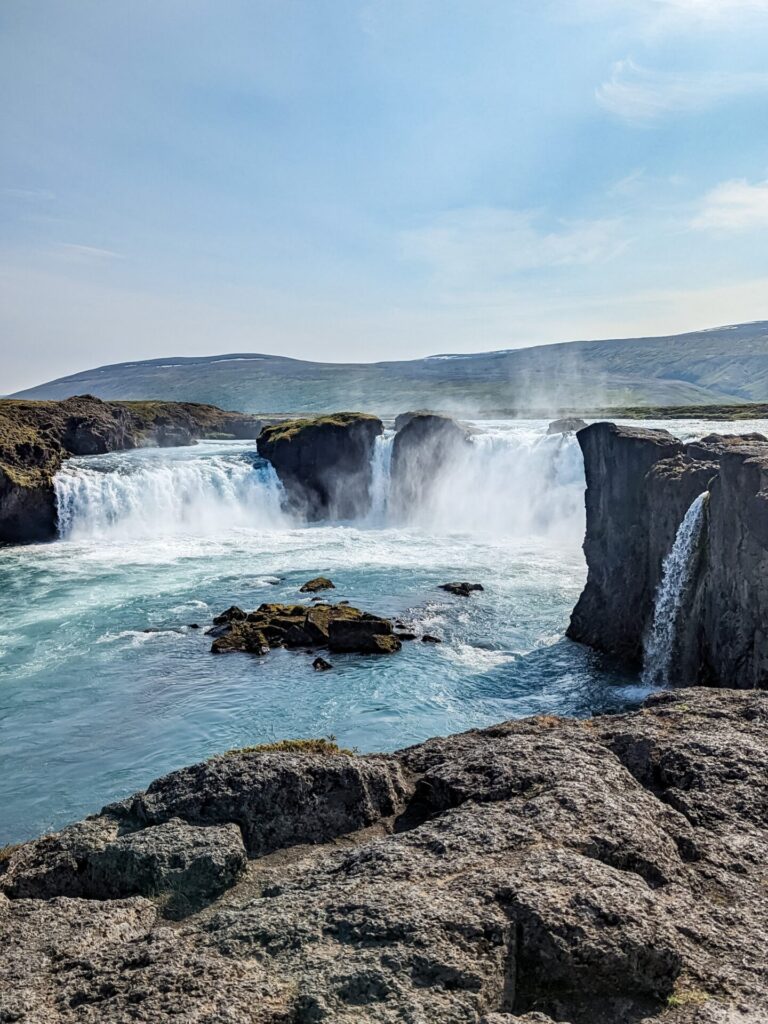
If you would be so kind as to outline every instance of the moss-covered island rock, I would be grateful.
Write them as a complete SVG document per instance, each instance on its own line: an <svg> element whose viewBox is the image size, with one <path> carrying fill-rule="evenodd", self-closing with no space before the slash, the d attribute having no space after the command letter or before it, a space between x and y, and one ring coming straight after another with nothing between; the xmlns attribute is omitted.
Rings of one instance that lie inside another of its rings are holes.
<svg viewBox="0 0 768 1024"><path fill-rule="evenodd" d="M19 543L49 540L56 536L56 516L53 479L64 460L71 456L100 454L146 446L167 446L188 445L205 436L256 437L264 423L256 417L191 403L151 402L108 402L86 395L58 401L0 400L0 543Z"/></svg>
<svg viewBox="0 0 768 1024"><path fill-rule="evenodd" d="M295 419L265 427L258 438L258 453L272 464L286 491L289 504L309 519L352 519L365 515L371 507L372 458L376 439L384 430L381 420L372 415L353 412L340 412L308 419Z"/></svg>

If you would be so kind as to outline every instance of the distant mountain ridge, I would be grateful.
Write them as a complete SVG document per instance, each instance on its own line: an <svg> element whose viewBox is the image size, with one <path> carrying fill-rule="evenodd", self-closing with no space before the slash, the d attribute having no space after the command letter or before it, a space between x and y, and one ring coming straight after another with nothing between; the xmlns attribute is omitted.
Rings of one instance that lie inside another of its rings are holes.
<svg viewBox="0 0 768 1024"><path fill-rule="evenodd" d="M169 357L108 365L84 371L22 391L13 397L56 399L89 393L104 399L154 399L205 403L246 412L322 412L345 408L389 414L416 407L483 413L495 410L524 413L528 410L591 409L615 406L717 404L768 401L768 320L670 336L592 341L578 341L484 353L442 354L414 360L367 363L326 363L258 353L239 353L201 357Z"/></svg>

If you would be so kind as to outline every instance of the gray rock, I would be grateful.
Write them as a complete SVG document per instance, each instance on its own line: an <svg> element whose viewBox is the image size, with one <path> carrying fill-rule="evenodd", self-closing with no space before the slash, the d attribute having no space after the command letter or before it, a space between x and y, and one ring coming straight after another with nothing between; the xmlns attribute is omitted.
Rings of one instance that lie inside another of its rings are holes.
<svg viewBox="0 0 768 1024"><path fill-rule="evenodd" d="M565 417L550 422L547 431L548 435L573 433L585 428L587 425L586 421L579 417Z"/></svg>
<svg viewBox="0 0 768 1024"><path fill-rule="evenodd" d="M152 896L164 893L183 893L186 902L194 902L219 893L231 886L245 866L246 856L239 828L234 824L198 828L178 820L118 836L118 820L109 816L101 816L69 827L58 833L22 846L9 857L0 878L0 890L13 897L51 898L57 896L109 899L138 895Z"/></svg>
<svg viewBox="0 0 768 1024"><path fill-rule="evenodd" d="M208 1024L307 1024L714 1024L763 1024L768 1017L768 984L762 952L768 904L766 853L768 846L768 693L684 689L656 696L639 712L580 721L544 716L432 740L388 757L234 755L173 774L68 837L67 849L96 846L115 875L174 870L174 850L184 859L197 848L187 820L214 817L241 825L254 860L225 895L171 927L147 899L89 900L59 897L34 899L0 897L0 1020L48 1024L164 1024L169 1020ZM139 829L141 816L168 822L112 838L117 823ZM34 843L11 854L29 864ZM114 849L132 846L125 860Z"/></svg>

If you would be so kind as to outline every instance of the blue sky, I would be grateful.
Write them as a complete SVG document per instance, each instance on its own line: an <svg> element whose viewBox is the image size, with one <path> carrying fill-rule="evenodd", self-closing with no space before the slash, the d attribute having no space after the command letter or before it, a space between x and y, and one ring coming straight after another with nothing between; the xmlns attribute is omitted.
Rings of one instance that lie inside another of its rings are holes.
<svg viewBox="0 0 768 1024"><path fill-rule="evenodd" d="M101 363L173 355L256 350L333 361L409 358L437 352L487 350L579 338L658 334L768 317L768 0L135 0L7 0L0 8L0 342L3 352L0 394Z"/></svg>

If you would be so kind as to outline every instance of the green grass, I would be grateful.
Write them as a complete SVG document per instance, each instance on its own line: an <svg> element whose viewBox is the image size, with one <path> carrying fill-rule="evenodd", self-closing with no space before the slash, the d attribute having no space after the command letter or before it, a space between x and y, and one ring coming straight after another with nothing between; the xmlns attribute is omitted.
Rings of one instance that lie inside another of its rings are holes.
<svg viewBox="0 0 768 1024"><path fill-rule="evenodd" d="M286 739L273 742L227 750L225 756L244 754L283 753L292 753L327 756L353 755L355 750L340 747L333 736L324 738Z"/></svg>
<svg viewBox="0 0 768 1024"><path fill-rule="evenodd" d="M667 1006L671 1009L700 1006L708 1002L710 998L709 994L700 989L692 988L686 988L681 986L667 998Z"/></svg>

